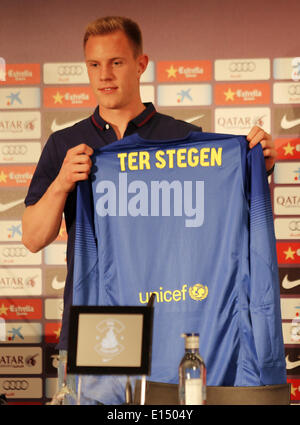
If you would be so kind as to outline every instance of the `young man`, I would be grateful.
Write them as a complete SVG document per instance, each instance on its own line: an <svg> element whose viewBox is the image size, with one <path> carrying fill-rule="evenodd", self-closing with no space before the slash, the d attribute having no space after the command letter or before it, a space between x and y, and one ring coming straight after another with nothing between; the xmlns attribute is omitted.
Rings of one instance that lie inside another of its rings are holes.
<svg viewBox="0 0 300 425"><path fill-rule="evenodd" d="M72 290L74 255L76 197L76 182L88 179L92 163L90 157L94 150L136 132L143 138L160 140L184 137L191 131L202 131L200 128L158 113L152 104L143 104L140 95L140 78L148 63L148 56L143 53L141 32L137 24L128 19L119 17L107 17L96 20L88 26L84 38L85 59L91 86L99 105L91 117L63 130L53 133L46 144L35 172L25 201L26 207L23 217L23 243L31 252L36 252L45 247L55 240L59 231L64 212L68 234L67 261L68 271L64 295L64 310L60 340L58 347L64 351L67 347L68 319L70 306L72 302ZM258 127L253 127L247 138L251 147L261 142L265 158L266 170L270 171L275 164L276 154L271 136Z"/></svg>

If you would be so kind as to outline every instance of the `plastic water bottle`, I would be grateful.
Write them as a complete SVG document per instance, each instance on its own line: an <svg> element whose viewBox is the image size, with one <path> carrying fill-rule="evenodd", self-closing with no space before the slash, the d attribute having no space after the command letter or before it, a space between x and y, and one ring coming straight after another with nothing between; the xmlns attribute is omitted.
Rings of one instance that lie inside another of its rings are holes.
<svg viewBox="0 0 300 425"><path fill-rule="evenodd" d="M204 362L199 353L199 334L193 333L183 334L180 336L185 337L185 353L179 365L179 401L180 405L201 405L206 404L206 368Z"/></svg>

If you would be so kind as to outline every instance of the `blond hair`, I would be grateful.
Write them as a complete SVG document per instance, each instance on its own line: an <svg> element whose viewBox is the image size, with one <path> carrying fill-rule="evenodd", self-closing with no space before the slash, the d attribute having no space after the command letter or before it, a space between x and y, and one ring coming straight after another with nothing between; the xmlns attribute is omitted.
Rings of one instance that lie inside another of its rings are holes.
<svg viewBox="0 0 300 425"><path fill-rule="evenodd" d="M99 18L88 25L85 31L83 42L85 48L88 39L92 36L105 35L119 31L123 31L127 37L133 48L133 52L135 57L141 54L143 50L142 41L142 36L141 31L137 23L128 18L124 17L116 16L109 16L105 17Z"/></svg>

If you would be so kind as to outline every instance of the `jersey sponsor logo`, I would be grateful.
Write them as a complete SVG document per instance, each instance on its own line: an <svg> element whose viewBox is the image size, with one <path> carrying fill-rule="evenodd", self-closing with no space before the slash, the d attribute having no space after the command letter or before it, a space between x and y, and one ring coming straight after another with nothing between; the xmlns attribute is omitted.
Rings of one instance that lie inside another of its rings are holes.
<svg viewBox="0 0 300 425"><path fill-rule="evenodd" d="M235 59L215 60L215 77L216 81L243 80L270 80L270 60L266 58L258 58L260 59L252 58L239 58Z"/></svg>
<svg viewBox="0 0 300 425"><path fill-rule="evenodd" d="M300 103L300 83L284 82L286 83L274 83L273 90L273 102L276 104L295 104ZM282 128L287 129L292 128L289 126L293 126L293 122L289 122L284 116L281 123Z"/></svg>
<svg viewBox="0 0 300 425"><path fill-rule="evenodd" d="M9 166L4 165L0 167L0 187L18 187L23 186L27 187L30 183L34 173L36 166L23 166L25 165Z"/></svg>
<svg viewBox="0 0 300 425"><path fill-rule="evenodd" d="M10 87L12 88L0 88L0 109L21 109L36 108L40 108L40 88L35 87L31 88L16 88Z"/></svg>
<svg viewBox="0 0 300 425"><path fill-rule="evenodd" d="M279 138L274 140L277 153L277 160L283 160L296 159L296 160L300 159L300 138Z"/></svg>
<svg viewBox="0 0 300 425"><path fill-rule="evenodd" d="M40 64L6 64L6 69L4 82L0 80L0 85L14 85L21 84L19 85L36 84L40 84Z"/></svg>
<svg viewBox="0 0 300 425"><path fill-rule="evenodd" d="M51 108L81 107L95 107L97 103L96 102L92 89L88 86L83 86L81 87L77 86L71 87L48 87L44 88L44 106Z"/></svg>
<svg viewBox="0 0 300 425"><path fill-rule="evenodd" d="M180 106L211 105L212 101L212 89L210 84L204 84L182 85L173 85L170 84L166 85L158 85L157 97L158 105L161 106Z"/></svg>
<svg viewBox="0 0 300 425"><path fill-rule="evenodd" d="M265 131L270 132L270 116L271 118L270 108L215 108L215 131L220 133L231 134L248 134L252 127L256 125L260 127L264 128Z"/></svg>
<svg viewBox="0 0 300 425"><path fill-rule="evenodd" d="M187 283L182 285L181 289L169 290L170 289L165 290L161 285L157 291L145 292L146 293L139 292L138 297L140 304L147 304L153 292L156 296L155 300L159 303L167 302L168 303L173 302L177 302L186 301L187 299L191 299L195 301L201 301L206 299L208 295L208 289L207 285L197 283L188 287Z"/></svg>
<svg viewBox="0 0 300 425"><path fill-rule="evenodd" d="M39 111L21 112L17 111L17 112L8 111L10 112L2 112L0 119L0 139L4 140L21 139L35 139L41 137L41 114Z"/></svg>
<svg viewBox="0 0 300 425"><path fill-rule="evenodd" d="M279 162L276 166L274 172L274 183L277 184L293 184L295 185L300 184L300 162Z"/></svg>
<svg viewBox="0 0 300 425"><path fill-rule="evenodd" d="M157 78L159 82L189 82L208 81L212 79L212 66L211 61L205 60L201 61L197 60L193 60L189 61L162 61L158 62L157 67Z"/></svg>
<svg viewBox="0 0 300 425"><path fill-rule="evenodd" d="M0 303L0 316L6 320L21 320L42 319L42 299L18 299L13 298L5 299L1 298Z"/></svg>
<svg viewBox="0 0 300 425"><path fill-rule="evenodd" d="M218 105L232 105L236 104L240 105L263 104L268 104L270 101L270 85L267 83L254 83L252 84L216 84L215 89L215 103Z"/></svg>
<svg viewBox="0 0 300 425"><path fill-rule="evenodd" d="M83 62L67 62L65 63L45 63L43 67L43 76L45 84L88 84L89 80L85 63Z"/></svg>

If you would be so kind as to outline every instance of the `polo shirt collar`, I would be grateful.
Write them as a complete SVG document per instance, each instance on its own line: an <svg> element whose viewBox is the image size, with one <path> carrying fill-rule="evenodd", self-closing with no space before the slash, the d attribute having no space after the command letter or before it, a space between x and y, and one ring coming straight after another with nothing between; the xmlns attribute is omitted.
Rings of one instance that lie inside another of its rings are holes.
<svg viewBox="0 0 300 425"><path fill-rule="evenodd" d="M148 122L151 118L156 112L156 110L153 104L151 103L144 103L145 109L142 111L143 112L129 122L132 123L138 128L141 127ZM98 105L91 117L92 122L95 126L102 131L110 127L109 123L108 123L104 120L103 119L99 113L99 107Z"/></svg>

